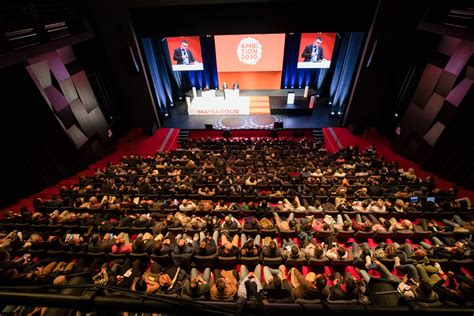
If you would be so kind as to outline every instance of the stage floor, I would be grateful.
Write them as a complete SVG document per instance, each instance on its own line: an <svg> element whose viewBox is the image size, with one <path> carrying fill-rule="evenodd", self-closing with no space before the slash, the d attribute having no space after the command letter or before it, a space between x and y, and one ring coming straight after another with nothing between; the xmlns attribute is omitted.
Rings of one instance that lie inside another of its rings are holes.
<svg viewBox="0 0 474 316"><path fill-rule="evenodd" d="M163 119L163 127L178 128L182 129L199 130L203 129L205 124L213 124L215 128L224 129L268 129L272 128L275 121L284 122L284 128L297 129L310 128L331 127L340 126L341 116L330 116L330 106L325 102L320 102L315 105L310 116L294 116L279 114L272 115L270 114L227 116L216 115L200 116L194 115L190 117L187 113L187 106L185 101L177 101L175 107L171 109L170 116Z"/></svg>
<svg viewBox="0 0 474 316"><path fill-rule="evenodd" d="M169 116L164 118L162 123L162 127L178 128L182 129L199 130L203 129L205 124L213 124L216 129L272 129L274 122L284 122L284 128L293 129L315 128L340 126L341 116L330 116L330 107L325 99L315 102L314 107L309 113L297 113L303 108L309 103L309 98L303 98L304 94L304 89L261 89L259 90L240 90L240 95L250 97L252 101L250 111L250 115L236 115L232 116L218 115L188 115L186 100L175 100L175 106L170 111ZM277 111L280 109L289 108L286 104L286 98L289 91L294 91L296 96L295 100L297 104L290 109L291 111ZM215 96L223 96L223 90L217 90ZM277 109L276 113L270 111L270 104ZM316 92L310 88L308 96L314 95ZM192 90L185 95L192 97ZM199 89L196 94L201 95L201 91Z"/></svg>

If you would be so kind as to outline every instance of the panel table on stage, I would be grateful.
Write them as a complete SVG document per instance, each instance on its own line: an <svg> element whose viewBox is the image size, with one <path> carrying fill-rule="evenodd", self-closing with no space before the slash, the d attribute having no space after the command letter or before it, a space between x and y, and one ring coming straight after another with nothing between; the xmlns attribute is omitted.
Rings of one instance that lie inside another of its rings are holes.
<svg viewBox="0 0 474 316"><path fill-rule="evenodd" d="M195 71L204 70L203 64L201 63L193 63L195 64L184 65L186 64L172 65L173 71Z"/></svg>
<svg viewBox="0 0 474 316"><path fill-rule="evenodd" d="M235 90L225 89L226 97L220 96L216 96L216 90L202 91L201 97L195 97L188 105L188 115L250 115L250 97L246 96L239 96L239 91Z"/></svg>
<svg viewBox="0 0 474 316"><path fill-rule="evenodd" d="M320 68L329 68L330 66L331 61L329 60L321 60L323 61L315 62L298 62L297 68L303 69Z"/></svg>

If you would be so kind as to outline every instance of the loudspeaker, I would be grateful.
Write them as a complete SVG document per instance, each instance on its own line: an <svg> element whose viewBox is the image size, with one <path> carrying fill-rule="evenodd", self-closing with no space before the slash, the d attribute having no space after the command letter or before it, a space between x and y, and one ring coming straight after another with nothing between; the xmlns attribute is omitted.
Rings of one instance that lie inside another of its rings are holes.
<svg viewBox="0 0 474 316"><path fill-rule="evenodd" d="M213 130L213 124L205 124L205 129L208 130Z"/></svg>
<svg viewBox="0 0 474 316"><path fill-rule="evenodd" d="M149 136L153 136L155 134L157 127L158 126L154 123L142 128L142 133L145 135Z"/></svg>
<svg viewBox="0 0 474 316"><path fill-rule="evenodd" d="M274 129L283 129L283 122L274 122Z"/></svg>
<svg viewBox="0 0 474 316"><path fill-rule="evenodd" d="M364 126L357 124L349 124L349 129L353 135L359 135L364 134L365 130Z"/></svg>

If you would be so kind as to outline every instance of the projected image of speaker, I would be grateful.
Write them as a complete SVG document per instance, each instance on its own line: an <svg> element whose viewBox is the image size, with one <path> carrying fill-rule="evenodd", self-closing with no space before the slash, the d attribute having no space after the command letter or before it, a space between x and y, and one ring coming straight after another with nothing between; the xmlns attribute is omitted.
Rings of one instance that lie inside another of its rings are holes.
<svg viewBox="0 0 474 316"><path fill-rule="evenodd" d="M277 129L283 129L283 122L274 122L274 127L272 128Z"/></svg>
<svg viewBox="0 0 474 316"><path fill-rule="evenodd" d="M208 130L213 130L213 124L205 124L205 129Z"/></svg>

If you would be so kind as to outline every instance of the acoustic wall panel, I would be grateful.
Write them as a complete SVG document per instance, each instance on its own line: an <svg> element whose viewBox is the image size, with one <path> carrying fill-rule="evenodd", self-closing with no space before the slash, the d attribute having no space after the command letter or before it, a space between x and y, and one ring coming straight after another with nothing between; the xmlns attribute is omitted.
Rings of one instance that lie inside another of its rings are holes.
<svg viewBox="0 0 474 316"><path fill-rule="evenodd" d="M103 142L106 142L108 138L108 125L106 120L102 113L102 112L99 107L97 107L89 113L90 120L92 121L100 138Z"/></svg>
<svg viewBox="0 0 474 316"><path fill-rule="evenodd" d="M443 97L435 93L433 93L433 94L429 100L423 111L423 118L420 125L421 125L419 130L420 134L424 134L431 124L436 117L438 113L441 109L443 105L444 101Z"/></svg>
<svg viewBox="0 0 474 316"><path fill-rule="evenodd" d="M73 142L75 144L76 148L80 148L81 147L86 143L88 139L87 138L84 134L77 126L78 125L74 125L67 129L67 132L70 138Z"/></svg>
<svg viewBox="0 0 474 316"><path fill-rule="evenodd" d="M45 92L52 105L56 112L58 112L69 105L69 104L67 100L64 95L60 92L52 85L44 89Z"/></svg>
<svg viewBox="0 0 474 316"><path fill-rule="evenodd" d="M27 66L26 69L28 73L29 73L35 84L38 88L43 97L51 109L52 109L52 107L51 103L46 94L43 88L39 88L42 86L41 85L38 79L32 69L31 66Z"/></svg>
<svg viewBox="0 0 474 316"><path fill-rule="evenodd" d="M461 39L448 36L443 36L440 42L438 50L441 53L448 56L452 56L458 46L461 42Z"/></svg>
<svg viewBox="0 0 474 316"><path fill-rule="evenodd" d="M57 113L57 115L65 128L68 129L77 123L73 112L72 111L70 106L66 107Z"/></svg>
<svg viewBox="0 0 474 316"><path fill-rule="evenodd" d="M71 109L75 116L77 121L78 121L79 125L86 136L89 138L96 132L96 129L89 115L83 106L83 105L80 99L75 99L77 100L73 100L70 104Z"/></svg>
<svg viewBox="0 0 474 316"><path fill-rule="evenodd" d="M54 112L58 121L81 154L87 152L93 157L98 157L104 150L98 148L104 144L108 144L108 125L103 115L88 79L87 75L78 62L71 47L66 47L32 58L28 60L29 64L26 68L41 93ZM76 69L72 77L69 69ZM90 145L92 141L95 144L93 148ZM74 64L74 68L69 66Z"/></svg>
<svg viewBox="0 0 474 316"><path fill-rule="evenodd" d="M71 46L65 46L67 47L60 48L56 50L56 51L60 58L63 64L66 65L76 60L76 58L73 50Z"/></svg>
<svg viewBox="0 0 474 316"><path fill-rule="evenodd" d="M473 59L474 45L473 40L458 39L447 36L443 36L437 52L432 55L430 61L418 83L417 89L407 110L403 115L400 124L401 130L396 147L404 154L431 170L436 170L452 178L464 181L467 177L465 172L455 176L457 165L467 168L471 168L472 162L466 155L457 153L457 144L462 143L471 144L473 140L469 136L471 115L465 115L472 112L474 89L473 85L474 79ZM443 69L439 67L445 63Z"/></svg>
<svg viewBox="0 0 474 316"><path fill-rule="evenodd" d="M75 87L73 82L71 78L69 78L59 82L62 92L66 98L68 102L70 102L78 98L78 95Z"/></svg>
<svg viewBox="0 0 474 316"><path fill-rule="evenodd" d="M47 60L51 71L58 82L62 81L66 79L70 78L70 76L65 66L62 62L59 56L56 52L52 52L44 55Z"/></svg>
<svg viewBox="0 0 474 316"><path fill-rule="evenodd" d="M468 41L462 41L453 54L445 68L445 70L459 76L474 52L474 42Z"/></svg>
<svg viewBox="0 0 474 316"><path fill-rule="evenodd" d="M84 71L80 71L80 72L72 76L72 79L84 106L88 113L92 111L98 104L90 84L86 74Z"/></svg>
<svg viewBox="0 0 474 316"><path fill-rule="evenodd" d="M450 92L446 98L446 100L455 106L459 106L462 101L471 87L474 81L468 78L465 78L451 91Z"/></svg>
<svg viewBox="0 0 474 316"><path fill-rule="evenodd" d="M450 91L451 91L455 84L457 77L457 76L449 72L445 71L441 74L441 75L435 90L435 94L436 93L444 97L446 97Z"/></svg>
<svg viewBox="0 0 474 316"><path fill-rule="evenodd" d="M40 89L44 89L52 85L51 74L48 62L47 60L43 60L43 61L38 62L29 66L29 68L33 73L36 79L36 81L39 85Z"/></svg>
<svg viewBox="0 0 474 316"><path fill-rule="evenodd" d="M440 77L442 73L442 69L431 64L428 64L425 69L419 83L412 101L421 108L425 108L424 107L434 91Z"/></svg>
<svg viewBox="0 0 474 316"><path fill-rule="evenodd" d="M468 79L474 80L474 67L470 66L468 66L466 70L466 78L470 78Z"/></svg>
<svg viewBox="0 0 474 316"><path fill-rule="evenodd" d="M444 124L440 122L436 122L423 137L423 138L429 145L433 147L444 130L445 129L445 125Z"/></svg>

